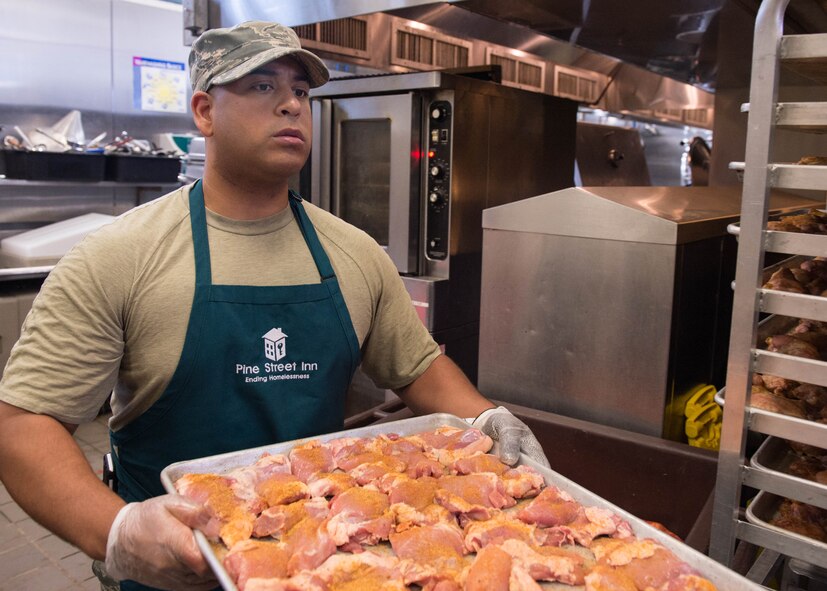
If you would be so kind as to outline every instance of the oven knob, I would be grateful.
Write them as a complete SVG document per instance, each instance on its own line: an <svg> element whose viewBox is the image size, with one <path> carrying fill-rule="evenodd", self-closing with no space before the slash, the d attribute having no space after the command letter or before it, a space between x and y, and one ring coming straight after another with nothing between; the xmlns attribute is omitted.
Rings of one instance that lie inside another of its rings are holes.
<svg viewBox="0 0 827 591"><path fill-rule="evenodd" d="M440 178L443 176L444 172L442 167L438 165L434 165L430 167L430 176L434 178Z"/></svg>
<svg viewBox="0 0 827 591"><path fill-rule="evenodd" d="M441 193L434 191L429 194L428 198L429 202L433 207L438 208L442 207L445 203L445 199Z"/></svg>
<svg viewBox="0 0 827 591"><path fill-rule="evenodd" d="M443 106L434 106L431 111L431 118L436 121L441 121L446 118L447 114L447 109Z"/></svg>

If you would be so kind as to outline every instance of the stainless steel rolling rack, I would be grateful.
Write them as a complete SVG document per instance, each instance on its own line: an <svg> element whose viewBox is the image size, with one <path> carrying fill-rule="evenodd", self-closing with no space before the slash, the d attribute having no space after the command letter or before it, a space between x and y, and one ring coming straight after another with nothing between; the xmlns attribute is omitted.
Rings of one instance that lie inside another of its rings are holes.
<svg viewBox="0 0 827 591"><path fill-rule="evenodd" d="M822 84L827 82L827 34L783 35L783 20L789 0L763 0L756 19L749 104L741 108L749 116L745 163L731 163L730 169L743 171L743 190L736 277L721 444L716 485L710 551L710 557L731 567L739 540L764 548L749 570L748 577L760 584L780 555L820 568L827 568L827 544L792 533L755 518L750 508L756 508L762 495L765 499L785 497L827 509L827 486L770 469L746 457L748 433L755 432L827 449L827 425L749 407L753 373L769 374L801 382L827 387L827 363L763 350L757 347L759 313L827 321L827 298L761 288L765 252L812 256L827 256L827 236L767 230L769 189L827 190L827 166L773 163L773 132L780 128L810 133L827 133L827 102L778 102L780 67L784 65ZM760 491L743 517L741 506L743 485Z"/></svg>

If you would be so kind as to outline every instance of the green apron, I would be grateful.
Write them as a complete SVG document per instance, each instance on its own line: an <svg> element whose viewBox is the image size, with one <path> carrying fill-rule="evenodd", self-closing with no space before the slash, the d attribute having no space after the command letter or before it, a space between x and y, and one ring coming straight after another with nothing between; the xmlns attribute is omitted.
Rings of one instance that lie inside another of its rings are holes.
<svg viewBox="0 0 827 591"><path fill-rule="evenodd" d="M195 291L184 346L175 372L162 396L143 414L118 432L110 432L119 493L127 502L139 501L165 493L159 478L160 471L171 463L331 432L343 429L345 395L360 358L358 341L333 268L302 205L301 198L291 192L289 204L321 277L321 283L289 286L236 286L212 284L207 228L202 186L200 180L191 188L189 201L195 260ZM150 589L127 580L121 584L122 590ZM245 260L237 264L256 265L261 262Z"/></svg>

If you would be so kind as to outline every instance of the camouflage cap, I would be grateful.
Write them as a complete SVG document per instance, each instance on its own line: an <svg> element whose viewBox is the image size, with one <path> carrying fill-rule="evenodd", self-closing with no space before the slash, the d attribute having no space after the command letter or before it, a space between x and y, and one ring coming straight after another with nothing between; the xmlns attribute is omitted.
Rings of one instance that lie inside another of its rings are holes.
<svg viewBox="0 0 827 591"><path fill-rule="evenodd" d="M290 28L277 23L260 21L248 21L231 28L219 28L206 31L193 43L189 57L190 78L193 91L207 91L211 86L226 84L237 80L261 66L274 60L288 55L296 59L306 71L311 88L321 86L329 80L329 73L322 60L312 53L302 48L297 34Z"/></svg>

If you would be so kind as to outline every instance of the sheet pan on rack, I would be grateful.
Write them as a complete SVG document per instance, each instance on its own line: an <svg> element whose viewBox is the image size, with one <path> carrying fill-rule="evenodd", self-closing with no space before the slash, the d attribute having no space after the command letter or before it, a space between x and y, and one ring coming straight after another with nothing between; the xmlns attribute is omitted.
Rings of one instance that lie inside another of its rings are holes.
<svg viewBox="0 0 827 591"><path fill-rule="evenodd" d="M784 334L796 324L796 319L776 315L772 315L766 317L759 322L757 329L757 342L760 344L764 343L766 338L778 334ZM715 394L714 399L720 406L724 406L726 388L723 387Z"/></svg>
<svg viewBox="0 0 827 591"><path fill-rule="evenodd" d="M287 442L171 464L161 472L161 479L166 491L175 492L174 482L186 473L224 473L233 469L252 464L265 452L273 454L286 453L295 446L312 439L318 439L322 442L341 437L372 437L381 434L394 433L404 436L445 426L467 428L468 424L464 420L449 414L432 414L403 420L352 429L311 438ZM743 591L764 589L712 559L655 528L556 472L541 466L526 456L522 456L520 463L529 465L543 475L547 485L553 485L568 493L577 501L585 506L594 506L608 509L628 521L637 537L655 539L714 583L720 591ZM222 563L220 549L214 545L200 532L196 531L195 536L199 546L225 591L238 591ZM575 587L554 584L543 586L549 589L579 589Z"/></svg>
<svg viewBox="0 0 827 591"><path fill-rule="evenodd" d="M801 553L799 547L805 548L807 552L816 554L824 559L814 564L823 568L827 568L827 543L788 530L771 523L778 513L783 497L769 493L761 490L754 498L746 509L746 518L748 522L764 527L778 535L777 541L780 547L775 549L795 557Z"/></svg>
<svg viewBox="0 0 827 591"><path fill-rule="evenodd" d="M786 441L780 438L769 436L761 445L752 457L750 462L752 467L763 470L776 473L779 475L790 477L805 483L812 484L822 489L827 496L827 484L823 484L808 480L794 474L790 470L790 464L801 457L792 449ZM827 456L827 450L823 451Z"/></svg>

